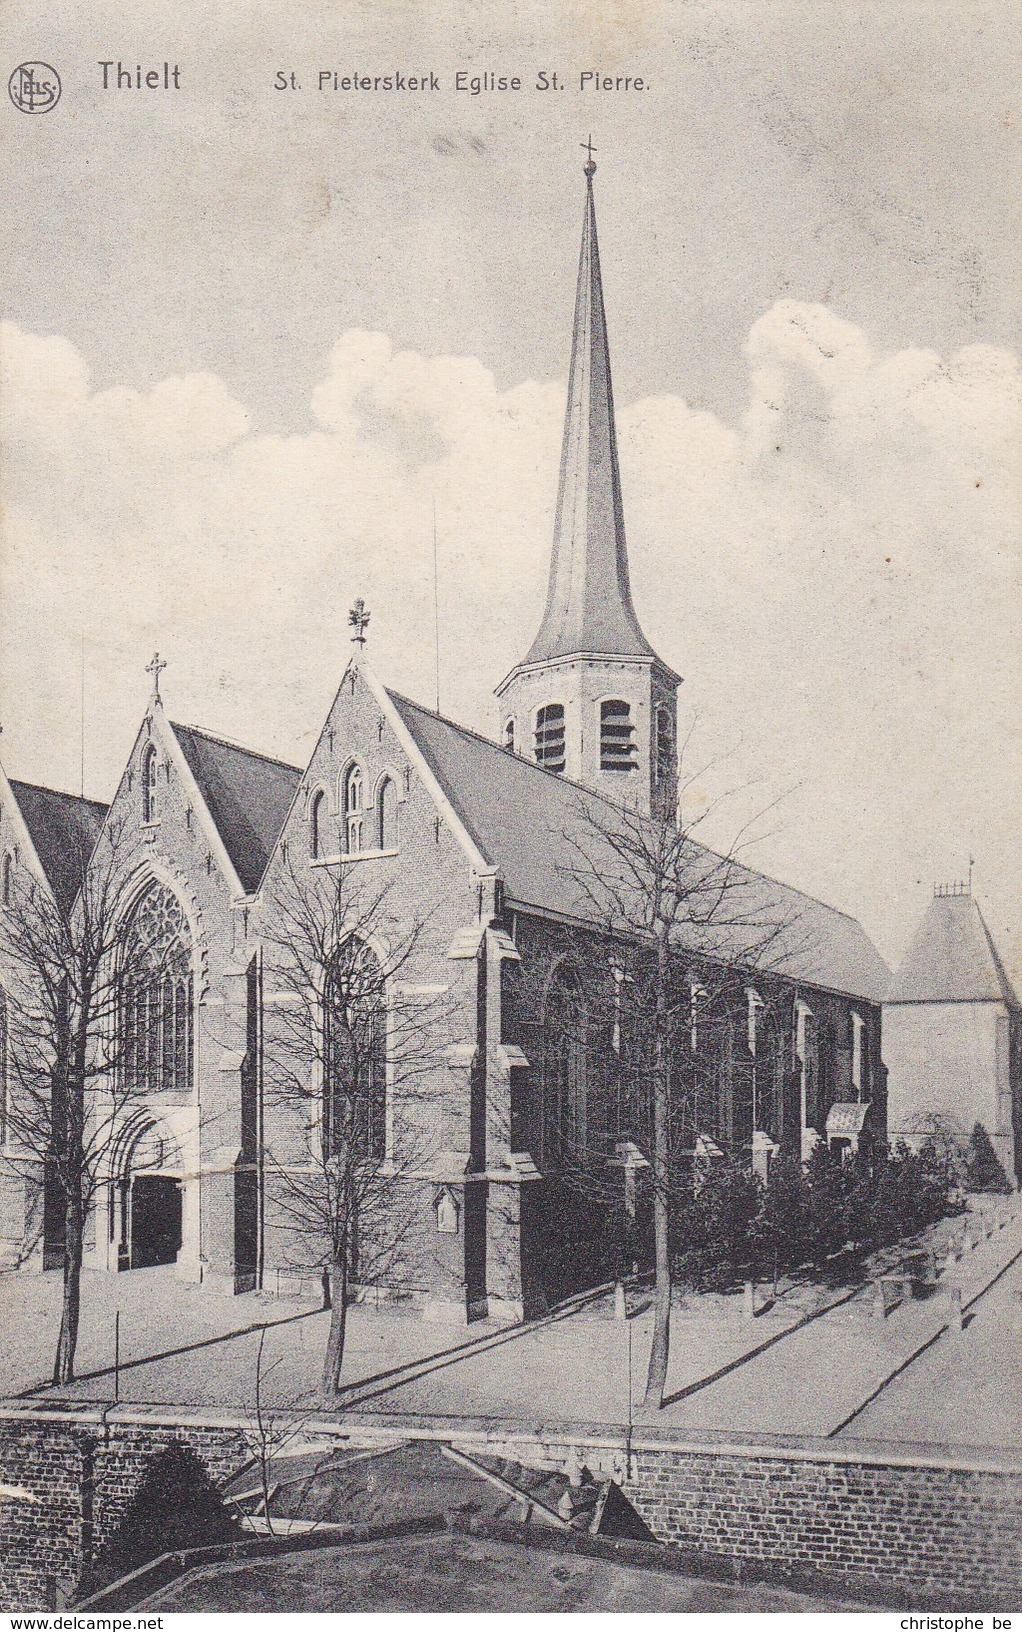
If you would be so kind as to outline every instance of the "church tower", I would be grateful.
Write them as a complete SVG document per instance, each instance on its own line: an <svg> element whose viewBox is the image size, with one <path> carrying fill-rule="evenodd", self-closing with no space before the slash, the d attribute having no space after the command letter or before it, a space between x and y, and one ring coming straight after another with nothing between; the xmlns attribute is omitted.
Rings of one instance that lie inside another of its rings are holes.
<svg viewBox="0 0 1022 1632"><path fill-rule="evenodd" d="M497 687L502 741L506 748L595 789L620 802L647 812L673 811L677 800L677 675L656 655L639 626L631 597L593 190L595 167L591 154L584 168L586 192L567 402L548 594L542 624L528 654Z"/></svg>

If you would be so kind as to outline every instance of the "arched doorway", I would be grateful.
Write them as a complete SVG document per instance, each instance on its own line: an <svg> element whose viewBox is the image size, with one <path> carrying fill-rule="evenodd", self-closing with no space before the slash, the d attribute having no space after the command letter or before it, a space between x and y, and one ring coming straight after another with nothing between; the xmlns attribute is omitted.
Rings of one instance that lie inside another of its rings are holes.
<svg viewBox="0 0 1022 1632"><path fill-rule="evenodd" d="M109 1235L112 1267L123 1270L175 1264L183 1242L183 1175L181 1154L176 1142L156 1120L141 1112L124 1125L114 1147L109 1199Z"/></svg>

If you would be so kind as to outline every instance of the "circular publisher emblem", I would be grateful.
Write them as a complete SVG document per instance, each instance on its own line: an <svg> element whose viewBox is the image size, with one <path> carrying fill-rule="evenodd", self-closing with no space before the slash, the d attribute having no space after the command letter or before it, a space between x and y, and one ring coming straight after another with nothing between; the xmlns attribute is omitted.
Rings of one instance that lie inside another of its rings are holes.
<svg viewBox="0 0 1022 1632"><path fill-rule="evenodd" d="M25 62L15 68L10 77L8 85L10 99L18 110L27 114L39 114L49 112L56 106L61 94L61 80L55 69L43 62Z"/></svg>

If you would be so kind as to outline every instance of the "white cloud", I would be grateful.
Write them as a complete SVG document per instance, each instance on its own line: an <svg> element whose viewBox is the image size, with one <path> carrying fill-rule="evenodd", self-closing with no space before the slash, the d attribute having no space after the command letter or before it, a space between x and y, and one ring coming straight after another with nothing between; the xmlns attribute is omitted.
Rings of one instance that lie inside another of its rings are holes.
<svg viewBox="0 0 1022 1632"><path fill-rule="evenodd" d="M245 408L212 373L167 379L148 392L90 390L87 366L71 343L4 326L0 335L3 416L5 751L24 773L66 784L77 757L76 643L87 636L92 786L110 787L146 696L142 664L154 644L173 658L165 688L177 714L299 758L316 729L346 655L345 611L356 593L370 602L375 660L386 678L429 699L432 687L432 503L439 521L445 707L485 728L490 689L527 645L541 612L557 477L563 386L525 382L503 392L478 360L396 352L388 336L352 330L336 342L311 401L317 429L293 437L253 434ZM1019 652L1011 628L1018 599L1022 377L1011 353L973 345L944 360L924 349L877 357L863 332L825 307L781 300L754 323L748 338L749 408L737 428L666 394L640 400L618 415L635 596L649 636L686 678L682 704L703 714L710 745L743 737L733 770L773 788L801 783L789 820L761 860L861 913L892 950L904 936L904 890L963 863L970 844L1018 918L1022 908L1007 857L1020 821Z"/></svg>

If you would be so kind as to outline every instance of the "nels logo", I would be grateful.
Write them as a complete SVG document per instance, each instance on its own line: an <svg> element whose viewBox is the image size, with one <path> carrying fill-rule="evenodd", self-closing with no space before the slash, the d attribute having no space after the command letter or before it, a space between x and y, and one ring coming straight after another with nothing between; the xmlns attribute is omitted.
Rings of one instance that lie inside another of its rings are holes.
<svg viewBox="0 0 1022 1632"><path fill-rule="evenodd" d="M39 114L49 112L56 106L61 94L61 82L57 71L46 63L35 61L20 64L11 74L8 85L9 95L14 107L25 114Z"/></svg>

